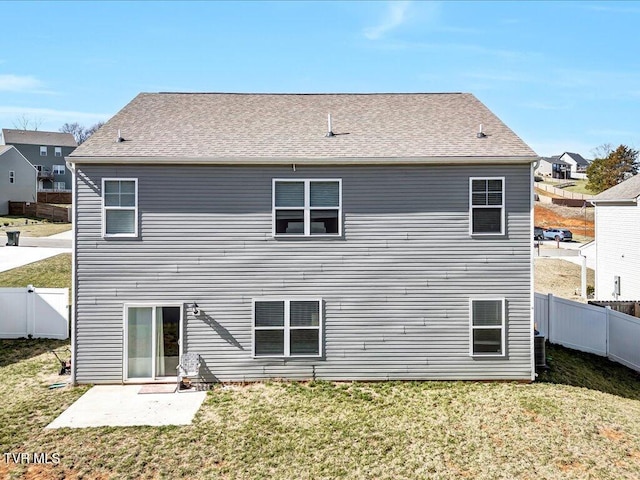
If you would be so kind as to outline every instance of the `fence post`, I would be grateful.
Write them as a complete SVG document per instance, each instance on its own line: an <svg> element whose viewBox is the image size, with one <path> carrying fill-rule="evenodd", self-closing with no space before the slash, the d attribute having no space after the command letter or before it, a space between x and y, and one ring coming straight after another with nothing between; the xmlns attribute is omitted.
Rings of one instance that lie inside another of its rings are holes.
<svg viewBox="0 0 640 480"><path fill-rule="evenodd" d="M611 306L605 306L605 321L606 325L605 342L605 349L607 358L609 358L609 341L610 331L609 333L610 327L610 318Z"/></svg>
<svg viewBox="0 0 640 480"><path fill-rule="evenodd" d="M549 293L548 298L547 304L548 308L547 314L548 320L548 329L547 333L549 342L554 343L552 340L552 324L554 319L555 313L554 297L553 294Z"/></svg>
<svg viewBox="0 0 640 480"><path fill-rule="evenodd" d="M35 324L35 288L31 285L26 286L26 327L27 337L30 335L35 336L36 325Z"/></svg>

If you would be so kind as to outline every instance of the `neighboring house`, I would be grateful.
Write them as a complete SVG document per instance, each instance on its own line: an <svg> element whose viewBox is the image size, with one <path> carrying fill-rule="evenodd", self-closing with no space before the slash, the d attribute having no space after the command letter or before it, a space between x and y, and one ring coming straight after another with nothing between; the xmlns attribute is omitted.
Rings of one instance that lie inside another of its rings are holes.
<svg viewBox="0 0 640 480"><path fill-rule="evenodd" d="M595 206L595 233L596 257L595 280L595 300L640 300L640 175L636 175L595 196L591 201Z"/></svg>
<svg viewBox="0 0 640 480"><path fill-rule="evenodd" d="M559 156L553 156L551 157L541 157L536 170L535 174L539 176L545 176L557 179L570 179L570 166L559 158Z"/></svg>
<svg viewBox="0 0 640 480"><path fill-rule="evenodd" d="M559 160L570 166L569 178L582 179L587 178L586 173L587 168L590 163L579 154L569 152L565 152L559 156Z"/></svg>
<svg viewBox="0 0 640 480"><path fill-rule="evenodd" d="M69 133L51 132L10 129L2 129L0 144L11 145L15 146L20 152L38 171L38 191L70 191L72 187L72 173L66 168L65 157L72 153L77 146L73 135Z"/></svg>
<svg viewBox="0 0 640 480"><path fill-rule="evenodd" d="M37 183L36 170L27 160L15 147L11 146L0 145L0 215L7 215L9 210L8 205L8 201L23 202L36 202L37 196Z"/></svg>
<svg viewBox="0 0 640 480"><path fill-rule="evenodd" d="M536 154L472 94L159 94L140 94L67 158L74 171L74 245L73 380L78 383L138 383L174 380L179 352L200 353L206 381L247 381L273 378L342 380L465 379L533 380L532 177Z"/></svg>

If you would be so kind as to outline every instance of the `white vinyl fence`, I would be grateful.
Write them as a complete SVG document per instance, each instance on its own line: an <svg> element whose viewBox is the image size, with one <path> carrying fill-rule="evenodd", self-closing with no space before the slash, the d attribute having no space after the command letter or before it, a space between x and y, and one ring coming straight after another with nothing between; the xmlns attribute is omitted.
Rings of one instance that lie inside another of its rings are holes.
<svg viewBox="0 0 640 480"><path fill-rule="evenodd" d="M550 294L546 295L535 293L534 314L536 329L548 339L550 343L559 344L573 349L604 356L640 372L640 318L633 317L610 309L580 303L556 297Z"/></svg>
<svg viewBox="0 0 640 480"><path fill-rule="evenodd" d="M52 289L48 288L35 288L31 286L24 288L0 288L0 338L18 338L31 336L37 338L67 339L69 335L68 297L69 293L67 288Z"/></svg>

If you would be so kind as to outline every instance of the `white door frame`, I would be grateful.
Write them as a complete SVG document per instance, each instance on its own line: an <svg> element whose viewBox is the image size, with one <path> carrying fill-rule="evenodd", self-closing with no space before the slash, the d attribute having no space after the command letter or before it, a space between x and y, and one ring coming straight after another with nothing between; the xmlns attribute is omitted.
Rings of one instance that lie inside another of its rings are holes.
<svg viewBox="0 0 640 480"><path fill-rule="evenodd" d="M184 320L185 312L184 303L166 302L155 302L151 303L125 303L123 309L123 356L122 371L123 383L165 383L177 381L177 371L175 376L167 376L160 378L156 378L156 362L152 360L152 377L138 377L131 379L128 378L128 312L130 308L152 308L152 354L154 360L157 346L156 343L156 308L161 307L176 307L180 309L179 326L179 337L178 341L179 349L179 356L181 357L183 353L183 348Z"/></svg>

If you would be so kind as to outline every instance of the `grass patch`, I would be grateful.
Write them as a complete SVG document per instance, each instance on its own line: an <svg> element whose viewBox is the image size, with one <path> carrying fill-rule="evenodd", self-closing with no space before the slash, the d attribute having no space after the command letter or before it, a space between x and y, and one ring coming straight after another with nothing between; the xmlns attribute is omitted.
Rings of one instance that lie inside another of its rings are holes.
<svg viewBox="0 0 640 480"><path fill-rule="evenodd" d="M30 284L42 288L67 288L71 289L72 271L71 264L71 254L61 254L40 261L0 273L0 287L24 287Z"/></svg>
<svg viewBox="0 0 640 480"><path fill-rule="evenodd" d="M540 373L538 381L547 383L568 385L585 388L640 401L640 374L617 363L606 360L596 355L573 350L556 345L546 344L547 363L551 368L547 371Z"/></svg>
<svg viewBox="0 0 640 480"><path fill-rule="evenodd" d="M569 191L571 192L591 195L595 195L595 193L587 188L588 179L578 179L570 181L573 183L575 183L575 185L563 188L563 190Z"/></svg>
<svg viewBox="0 0 640 480"><path fill-rule="evenodd" d="M552 181L547 178L545 178L541 183L548 185L555 186L562 184L570 182L576 184L572 186L563 187L562 190L578 193L586 194L591 195L595 195L595 193L587 189L586 186L588 182L588 179L578 179L560 180Z"/></svg>
<svg viewBox="0 0 640 480"><path fill-rule="evenodd" d="M13 216L0 216L0 231L4 232L16 230L20 231L22 236L39 237L48 236L64 232L71 229L71 223L53 223L46 220L31 218L33 217Z"/></svg>
<svg viewBox="0 0 640 480"><path fill-rule="evenodd" d="M8 359L0 368L4 384L0 394L0 443L7 452L44 452L61 454L60 465L32 466L0 463L0 478L123 478L324 479L468 478L481 479L508 478L590 478L607 479L636 478L640 467L640 390L637 375L604 359L549 346L551 370L536 384L455 382L307 383L270 382L246 385L217 386L211 391L192 425L183 427L143 427L46 430L42 429L85 391L87 387L47 390L46 384L56 378L57 362L47 349L65 347L63 342L36 340L0 341L0 358Z"/></svg>

